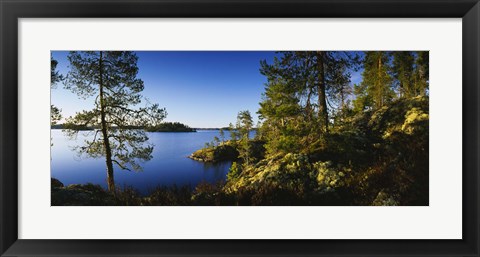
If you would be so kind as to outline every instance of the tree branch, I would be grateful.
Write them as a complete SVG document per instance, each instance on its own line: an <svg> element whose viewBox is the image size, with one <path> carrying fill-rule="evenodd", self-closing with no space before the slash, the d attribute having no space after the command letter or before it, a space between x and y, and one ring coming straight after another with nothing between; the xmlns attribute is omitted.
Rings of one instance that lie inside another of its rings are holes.
<svg viewBox="0 0 480 257"><path fill-rule="evenodd" d="M119 163L117 160L113 159L112 162L116 163L121 169L130 171L132 170L128 168Z"/></svg>

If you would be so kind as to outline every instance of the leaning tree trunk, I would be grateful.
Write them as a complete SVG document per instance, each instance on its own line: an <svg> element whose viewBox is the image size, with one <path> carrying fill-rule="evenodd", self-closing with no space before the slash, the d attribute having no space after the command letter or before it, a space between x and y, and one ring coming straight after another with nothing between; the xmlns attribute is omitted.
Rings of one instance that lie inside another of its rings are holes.
<svg viewBox="0 0 480 257"><path fill-rule="evenodd" d="M100 51L99 66L99 71L100 69L99 75L100 101L101 123L101 129L103 137L103 141L106 157L107 177L108 191L115 194L114 172L113 168L112 155L110 144L106 120L105 107L106 103L105 102L104 95L103 74L102 51Z"/></svg>
<svg viewBox="0 0 480 257"><path fill-rule="evenodd" d="M326 132L328 132L328 115L326 101L326 90L325 81L324 60L325 60L324 56L325 52L319 51L317 51L317 55L318 75L318 106L319 110L318 111L321 122L323 123L321 127Z"/></svg>

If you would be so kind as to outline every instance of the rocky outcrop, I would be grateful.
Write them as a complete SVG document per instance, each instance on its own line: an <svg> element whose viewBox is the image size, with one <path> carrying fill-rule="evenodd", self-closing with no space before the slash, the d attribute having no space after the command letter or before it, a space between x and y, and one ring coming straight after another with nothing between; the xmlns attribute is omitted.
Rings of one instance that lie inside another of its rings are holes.
<svg viewBox="0 0 480 257"><path fill-rule="evenodd" d="M213 162L213 163L225 161L233 161L237 159L239 154L235 148L229 144L225 143L218 146L210 147L197 150L188 157L194 160L202 162Z"/></svg>
<svg viewBox="0 0 480 257"><path fill-rule="evenodd" d="M77 184L72 184L65 187L62 182L52 177L51 182L51 206L94 206L115 205L115 200L114 196L107 192L102 187L98 185L88 184L83 185Z"/></svg>

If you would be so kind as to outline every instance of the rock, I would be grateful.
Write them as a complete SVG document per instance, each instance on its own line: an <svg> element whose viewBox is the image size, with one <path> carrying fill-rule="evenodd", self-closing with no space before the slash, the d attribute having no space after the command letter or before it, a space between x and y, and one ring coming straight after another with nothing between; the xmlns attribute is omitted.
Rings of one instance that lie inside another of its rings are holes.
<svg viewBox="0 0 480 257"><path fill-rule="evenodd" d="M64 184L57 179L53 178L51 178L51 188L55 188L64 187Z"/></svg>
<svg viewBox="0 0 480 257"><path fill-rule="evenodd" d="M115 205L116 201L113 195L104 190L101 186L97 185L89 184L82 185L78 184L73 184L65 186L61 182L57 180L52 178L51 205L54 206L102 206Z"/></svg>

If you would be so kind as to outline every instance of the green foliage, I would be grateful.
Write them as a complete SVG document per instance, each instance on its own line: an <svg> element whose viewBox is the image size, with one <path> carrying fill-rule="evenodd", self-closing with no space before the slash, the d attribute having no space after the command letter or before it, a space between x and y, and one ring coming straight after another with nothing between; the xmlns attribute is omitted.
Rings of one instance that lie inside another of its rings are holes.
<svg viewBox="0 0 480 257"><path fill-rule="evenodd" d="M206 143L206 146L202 149L200 149L191 154L190 157L191 159L204 162L213 162L213 163L225 161L234 161L238 159L239 153L231 141L227 141L216 146L211 143Z"/></svg>
<svg viewBox="0 0 480 257"><path fill-rule="evenodd" d="M429 52L427 51L422 51L420 52L416 52L415 68L414 73L414 88L416 95L425 95L428 90L429 86Z"/></svg>
<svg viewBox="0 0 480 257"><path fill-rule="evenodd" d="M238 165L237 162L233 162L230 168L228 173L227 174L227 181L231 181L239 177L242 171L241 169L241 165Z"/></svg>
<svg viewBox="0 0 480 257"><path fill-rule="evenodd" d="M264 136L267 141L266 147L268 152L273 154L279 151L286 151L298 148L296 144L298 141L297 135L292 133L292 127L295 127L296 120L300 118L300 113L301 107L298 105L299 101L295 94L294 88L289 86L286 82L280 81L270 83L264 94L264 99L260 104L259 114L261 119L265 119L259 132Z"/></svg>
<svg viewBox="0 0 480 257"><path fill-rule="evenodd" d="M61 110L57 107L53 105L51 105L50 114L51 121L50 123L51 125L55 125L62 119Z"/></svg>
<svg viewBox="0 0 480 257"><path fill-rule="evenodd" d="M414 97L420 95L425 95L428 89L429 79L429 52L425 51L417 52L398 51L393 53L393 73L396 80L396 84L399 88L400 94L405 98Z"/></svg>
<svg viewBox="0 0 480 257"><path fill-rule="evenodd" d="M51 57L51 87L52 89L60 82L64 79L62 75L57 72L56 67L58 65L58 61L57 61ZM51 105L50 114L51 121L50 124L52 125L56 125L62 118L61 111L62 110L57 107L53 105Z"/></svg>
<svg viewBox="0 0 480 257"><path fill-rule="evenodd" d="M359 94L361 96L359 100L362 103L356 103L356 110L363 110L367 108L373 108L378 109L387 104L394 98L394 91L392 87L392 76L390 75L392 68L390 62L390 55L388 52L370 51L365 53L364 62L364 70L362 74L363 79L362 86L356 88L356 90ZM370 104L365 106L361 107L362 104ZM364 96L368 94L368 98Z"/></svg>
<svg viewBox="0 0 480 257"><path fill-rule="evenodd" d="M367 88L367 84L362 83L360 84L355 84L354 87L354 93L356 97L353 103L354 110L356 113L360 113L373 108L374 104L373 95L368 93Z"/></svg>
<svg viewBox="0 0 480 257"><path fill-rule="evenodd" d="M244 161L245 165L249 165L251 158L252 154L252 150L250 138L250 133L253 127L253 120L250 113L247 109L246 111L240 111L237 116L237 122L236 129L238 132L240 137L240 141L238 143L237 149L239 153L239 157Z"/></svg>
<svg viewBox="0 0 480 257"><path fill-rule="evenodd" d="M418 95L414 87L414 53L407 51L397 51L393 53L393 67L392 65L393 76L395 79L395 85L398 89L401 95L407 97L412 97Z"/></svg>
<svg viewBox="0 0 480 257"><path fill-rule="evenodd" d="M354 86L354 92L355 96L354 105L354 109L357 113L362 111L380 108L389 102L397 98L410 98L420 95L424 95L428 92L429 74L429 53L425 51L417 52L406 51L384 52L366 52L363 62L364 68L362 83Z"/></svg>
<svg viewBox="0 0 480 257"><path fill-rule="evenodd" d="M225 141L225 136L224 129L221 128L219 131L220 141L223 142Z"/></svg>
<svg viewBox="0 0 480 257"><path fill-rule="evenodd" d="M59 73L56 69L57 65L58 65L58 61L56 60L51 56L51 87L54 88L57 84L63 80L64 80L64 76L60 74Z"/></svg>
<svg viewBox="0 0 480 257"><path fill-rule="evenodd" d="M259 111L262 124L259 131L262 139L266 140L266 147L268 154L274 155L280 153L298 152L307 153L314 151L318 147L326 133L331 122L329 115L335 112L335 108L341 110L347 109L349 103L348 99L352 92L350 84L351 71L357 68L359 61L357 54L345 52L298 51L294 52L280 52L271 65L262 60L260 72L266 76L268 81L266 85Z"/></svg>
<svg viewBox="0 0 480 257"><path fill-rule="evenodd" d="M228 130L230 131L230 135L231 141L234 146L235 147L236 147L238 139L240 138L239 132L236 129L232 123L229 123L229 125Z"/></svg>

